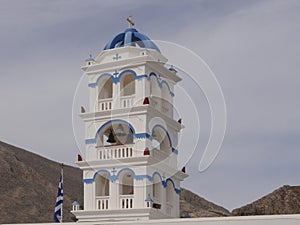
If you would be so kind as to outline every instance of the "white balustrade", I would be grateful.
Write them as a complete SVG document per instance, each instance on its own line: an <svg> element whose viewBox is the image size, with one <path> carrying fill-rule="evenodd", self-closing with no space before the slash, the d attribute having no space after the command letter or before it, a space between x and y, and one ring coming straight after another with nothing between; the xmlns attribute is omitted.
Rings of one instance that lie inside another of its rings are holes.
<svg viewBox="0 0 300 225"><path fill-rule="evenodd" d="M109 196L102 196L100 197L96 197L96 206L97 210L108 210L109 206Z"/></svg>
<svg viewBox="0 0 300 225"><path fill-rule="evenodd" d="M134 105L134 101L135 95L131 95L129 96L122 96L121 99L121 108L129 108L133 106Z"/></svg>
<svg viewBox="0 0 300 225"><path fill-rule="evenodd" d="M120 208L123 209L132 209L134 207L133 204L133 195L121 195L120 198Z"/></svg>
<svg viewBox="0 0 300 225"><path fill-rule="evenodd" d="M98 107L99 111L107 111L112 109L112 100L111 98L109 99L102 99L98 101Z"/></svg>
<svg viewBox="0 0 300 225"><path fill-rule="evenodd" d="M98 159L103 160L115 159L128 158L135 157L135 152L133 148L134 145L132 144L130 145L124 145L114 146L96 147L100 149L98 149Z"/></svg>

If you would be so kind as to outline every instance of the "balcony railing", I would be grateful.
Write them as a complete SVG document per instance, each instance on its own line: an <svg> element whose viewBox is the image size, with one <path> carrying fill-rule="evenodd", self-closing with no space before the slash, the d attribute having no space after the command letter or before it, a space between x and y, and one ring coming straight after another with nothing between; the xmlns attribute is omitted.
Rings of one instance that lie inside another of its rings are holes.
<svg viewBox="0 0 300 225"><path fill-rule="evenodd" d="M97 210L108 210L109 206L109 196L99 196L97 197L96 198L96 206Z"/></svg>
<svg viewBox="0 0 300 225"><path fill-rule="evenodd" d="M112 98L108 98L110 99L102 99L98 101L98 110L101 111L107 111L112 109L112 102L113 104Z"/></svg>
<svg viewBox="0 0 300 225"><path fill-rule="evenodd" d="M134 101L135 95L131 95L129 96L122 96L121 99L121 108L129 108L133 106L134 105Z"/></svg>
<svg viewBox="0 0 300 225"><path fill-rule="evenodd" d="M136 157L138 155L136 151L134 149L134 144L131 144L127 145L109 146L101 147L97 147L98 149L98 159L101 160L117 159L128 158ZM142 153L141 154L142 156Z"/></svg>
<svg viewBox="0 0 300 225"><path fill-rule="evenodd" d="M133 195L121 195L120 198L120 208L123 209L132 209L134 207L133 202Z"/></svg>
<svg viewBox="0 0 300 225"><path fill-rule="evenodd" d="M108 98L106 99L99 99L98 102L98 110L101 111L108 111L114 109L116 107L115 103L114 103L112 98ZM120 108L129 108L133 106L134 104L135 95L132 95L128 96L124 96L120 97Z"/></svg>

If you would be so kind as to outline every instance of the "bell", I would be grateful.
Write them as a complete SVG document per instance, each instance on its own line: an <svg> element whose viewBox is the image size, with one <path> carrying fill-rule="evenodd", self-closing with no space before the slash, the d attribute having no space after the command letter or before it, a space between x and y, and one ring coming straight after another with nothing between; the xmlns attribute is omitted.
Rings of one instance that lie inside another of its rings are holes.
<svg viewBox="0 0 300 225"><path fill-rule="evenodd" d="M116 131L115 135L119 137L126 136L126 132L125 134L124 129L122 125L120 124L119 124L116 130Z"/></svg>
<svg viewBox="0 0 300 225"><path fill-rule="evenodd" d="M108 139L107 142L110 143L116 143L116 141L113 133L111 129L109 136L108 135Z"/></svg>

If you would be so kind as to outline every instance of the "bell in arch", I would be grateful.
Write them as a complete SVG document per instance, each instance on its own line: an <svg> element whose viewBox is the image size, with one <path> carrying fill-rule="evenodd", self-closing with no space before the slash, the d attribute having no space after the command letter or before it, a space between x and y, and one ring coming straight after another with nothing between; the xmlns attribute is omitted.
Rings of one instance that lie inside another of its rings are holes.
<svg viewBox="0 0 300 225"><path fill-rule="evenodd" d="M110 143L116 143L116 141L113 133L111 129L110 132L110 134L109 134L107 142Z"/></svg>

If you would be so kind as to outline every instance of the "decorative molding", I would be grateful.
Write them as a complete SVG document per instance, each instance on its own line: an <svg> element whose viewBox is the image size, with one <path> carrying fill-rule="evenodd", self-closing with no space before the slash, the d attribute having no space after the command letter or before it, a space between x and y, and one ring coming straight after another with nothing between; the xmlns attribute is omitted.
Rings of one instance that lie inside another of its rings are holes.
<svg viewBox="0 0 300 225"><path fill-rule="evenodd" d="M108 121L101 126L97 131L95 137L96 138L87 139L85 140L85 144L96 144L96 141L103 129L109 125L113 123L121 123L125 124L130 128L133 133L134 140L135 139L148 139L152 140L153 138L150 134L146 133L136 133L134 127L127 121L119 119L116 119ZM178 154L178 150L173 147L172 141L170 136L169 133L165 127L160 124L157 124L152 128L151 133L152 134L155 128L159 128L163 129L166 134L169 141L171 150L174 154Z"/></svg>
<svg viewBox="0 0 300 225"><path fill-rule="evenodd" d="M169 85L166 80L162 80L156 73L152 72L151 71L148 77L148 81L149 81L151 80L151 76L154 76L156 78L158 85L160 88L161 90L163 85L164 83L168 89L171 96L174 97L175 95L171 90L170 86Z"/></svg>
<svg viewBox="0 0 300 225"><path fill-rule="evenodd" d="M166 80L162 80L158 75L151 71L149 75L145 74L137 75L135 71L130 69L126 69L128 70L125 70L120 73L116 73L116 69L113 74L108 73L104 73L100 75L99 76L96 81L96 82L87 84L89 87L94 88L97 86L101 78L105 77L109 77L111 78L113 83L118 83L123 75L128 73L133 75L134 76L136 80L145 78L149 81L151 80L151 76L154 76L156 79L159 87L160 87L161 90L163 85L165 85L168 89L171 96L174 97L175 95L171 90L170 86Z"/></svg>
<svg viewBox="0 0 300 225"><path fill-rule="evenodd" d="M102 173L106 173L108 177L108 178L111 182L115 182L124 171L129 171L132 175L135 180L140 180L147 179L151 182L153 183L154 181L154 177L155 175L159 176L159 177L164 188L166 188L169 181L172 185L174 190L177 194L180 194L181 190L175 187L175 183L174 182L171 178L167 178L166 180L163 180L163 178L159 172L157 171L154 172L151 177L149 174L143 175L139 175L135 174L134 170L133 170L130 168L125 167L127 168L122 168L122 169L118 171L113 168L113 170L111 172L105 169L102 169L95 172L92 178L83 179L83 182L86 184L92 184L95 180L97 176L97 174Z"/></svg>

